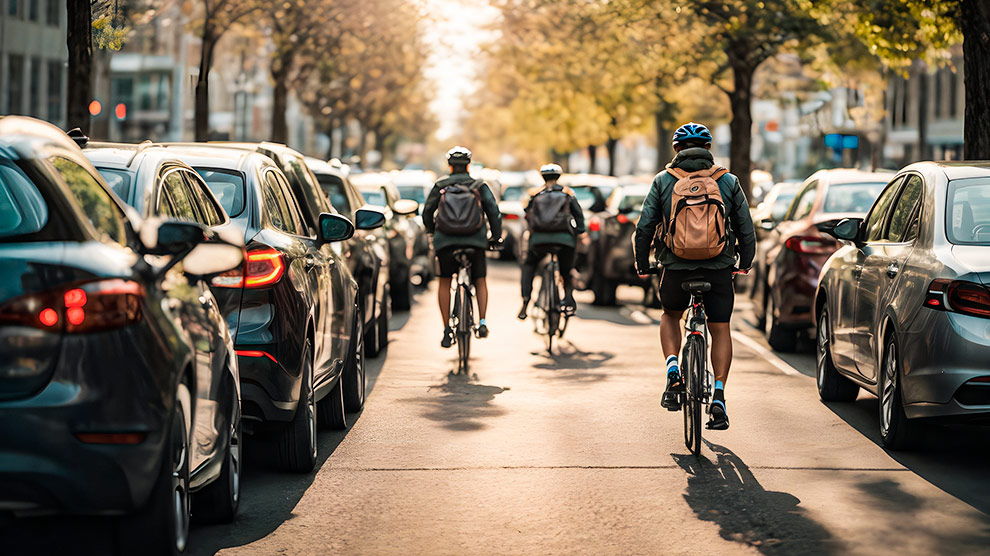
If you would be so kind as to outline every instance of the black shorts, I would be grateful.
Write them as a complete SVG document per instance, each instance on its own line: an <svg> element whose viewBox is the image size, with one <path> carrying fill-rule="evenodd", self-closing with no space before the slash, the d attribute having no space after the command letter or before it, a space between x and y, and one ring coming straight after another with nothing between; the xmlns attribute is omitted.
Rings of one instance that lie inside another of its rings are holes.
<svg viewBox="0 0 990 556"><path fill-rule="evenodd" d="M458 273L460 266L454 256L454 252L460 249L467 249L470 254L472 281L485 278L487 274L486 258L486 250L475 247L465 247L453 246L444 248L436 252L437 268L437 275L440 277L450 277L454 276Z"/></svg>
<svg viewBox="0 0 990 556"><path fill-rule="evenodd" d="M710 322L721 323L729 323L734 304L734 293L732 277L733 268L714 270L706 269L684 270L676 270L664 269L661 276L660 289L659 294L661 305L665 310L678 311L686 310L690 303L690 294L681 288L682 283L691 279L700 279L711 283L711 290L703 294L703 301L707 318Z"/></svg>

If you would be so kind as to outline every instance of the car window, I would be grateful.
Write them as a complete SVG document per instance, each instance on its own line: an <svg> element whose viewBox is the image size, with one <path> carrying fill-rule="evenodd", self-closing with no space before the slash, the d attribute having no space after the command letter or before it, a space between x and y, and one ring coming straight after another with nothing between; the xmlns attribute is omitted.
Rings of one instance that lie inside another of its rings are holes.
<svg viewBox="0 0 990 556"><path fill-rule="evenodd" d="M990 179L984 178L971 178L950 181L947 191L946 233L950 242L960 244L990 245Z"/></svg>
<svg viewBox="0 0 990 556"><path fill-rule="evenodd" d="M242 175L238 172L226 170L203 168L195 168L196 172L203 178L225 212L231 217L237 217L243 212L245 205L245 181Z"/></svg>
<svg viewBox="0 0 990 556"><path fill-rule="evenodd" d="M286 203L286 209L293 221L296 235L309 236L314 235L315 231L311 232L306 220L303 214L303 210L284 175L274 172L274 176L281 186L283 193L283 197Z"/></svg>
<svg viewBox="0 0 990 556"><path fill-rule="evenodd" d="M130 198L130 191L131 177L130 172L123 170L104 168L97 168L98 171L113 191L124 201L128 202Z"/></svg>
<svg viewBox="0 0 990 556"><path fill-rule="evenodd" d="M159 195L158 203L156 207L155 214L160 216L172 218L176 218L176 212L166 190L162 188Z"/></svg>
<svg viewBox="0 0 990 556"><path fill-rule="evenodd" d="M397 188L401 199L410 199L422 204L425 202L427 191L425 187L421 185L398 185Z"/></svg>
<svg viewBox="0 0 990 556"><path fill-rule="evenodd" d="M908 238L909 234L916 234L916 229L911 231L911 225L916 214L916 210L925 186L922 179L919 175L910 175L901 191L900 196L891 214L885 239L892 242L904 242L913 240L913 236Z"/></svg>
<svg viewBox="0 0 990 556"><path fill-rule="evenodd" d="M513 186L511 187L507 187L503 192L502 196L502 200L507 201L520 201L522 197L526 190L526 188L517 186Z"/></svg>
<svg viewBox="0 0 990 556"><path fill-rule="evenodd" d="M195 222L202 222L196 211L194 206L195 200L185 181L182 177L178 170L166 173L163 182L163 189L167 192L175 211L174 217Z"/></svg>
<svg viewBox="0 0 990 556"><path fill-rule="evenodd" d="M366 202L370 205L379 206L383 207L387 206L387 201L385 195L384 190L378 189L378 190L362 192L362 194Z"/></svg>
<svg viewBox="0 0 990 556"><path fill-rule="evenodd" d="M204 219L202 223L208 226L215 226L223 223L224 217L220 214L217 206L211 196L207 191L206 187L195 173L182 170L180 172L186 181L187 185L194 195L197 205L198 210Z"/></svg>
<svg viewBox="0 0 990 556"><path fill-rule="evenodd" d="M49 160L62 177L79 204L83 212L90 221L95 229L103 235L102 241L111 241L122 245L126 244L126 237L124 219L122 213L109 194L85 168L70 159L58 156L53 156Z"/></svg>
<svg viewBox="0 0 990 556"><path fill-rule="evenodd" d="M263 184L263 191L264 203L269 222L274 227L282 231L293 234L298 234L295 225L289 212L284 198L284 194L275 176L274 172L267 172Z"/></svg>
<svg viewBox="0 0 990 556"><path fill-rule="evenodd" d="M48 223L48 207L37 188L27 176L11 160L4 158L0 160L0 238L16 236L38 232Z"/></svg>
<svg viewBox="0 0 990 556"><path fill-rule="evenodd" d="M780 192L771 205L771 216L773 220L778 221L782 219L796 196L796 192Z"/></svg>
<svg viewBox="0 0 990 556"><path fill-rule="evenodd" d="M822 210L823 213L863 213L867 212L885 186L887 182L875 182L871 183L848 183L830 184L825 199Z"/></svg>
<svg viewBox="0 0 990 556"><path fill-rule="evenodd" d="M884 190L874 204L866 220L866 226L865 241L872 242L880 241L883 236L885 218L889 211L890 207L897 195L900 185L903 181L904 177L899 177L889 184Z"/></svg>
<svg viewBox="0 0 990 556"><path fill-rule="evenodd" d="M622 198L619 204L618 211L640 211L645 201L646 195L627 195Z"/></svg>
<svg viewBox="0 0 990 556"><path fill-rule="evenodd" d="M809 215L811 212L818 195L818 181L816 180L806 185L795 198L790 207L790 213L787 219L793 221L801 219Z"/></svg>
<svg viewBox="0 0 990 556"><path fill-rule="evenodd" d="M319 174L317 178L323 191L329 199L332 206L339 212L345 214L350 214L352 210L343 181L339 177L328 174Z"/></svg>

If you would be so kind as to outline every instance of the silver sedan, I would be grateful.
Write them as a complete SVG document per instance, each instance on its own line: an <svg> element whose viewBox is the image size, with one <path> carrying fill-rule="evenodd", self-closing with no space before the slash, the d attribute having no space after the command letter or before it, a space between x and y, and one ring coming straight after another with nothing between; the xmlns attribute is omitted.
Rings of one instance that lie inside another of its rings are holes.
<svg viewBox="0 0 990 556"><path fill-rule="evenodd" d="M827 231L845 243L824 265L816 295L818 388L822 401L854 401L860 387L880 397L879 425L883 444L891 449L910 446L917 418L938 418L943 421L990 421L990 163L939 163L923 162L906 167L887 185L865 219L845 219Z"/></svg>

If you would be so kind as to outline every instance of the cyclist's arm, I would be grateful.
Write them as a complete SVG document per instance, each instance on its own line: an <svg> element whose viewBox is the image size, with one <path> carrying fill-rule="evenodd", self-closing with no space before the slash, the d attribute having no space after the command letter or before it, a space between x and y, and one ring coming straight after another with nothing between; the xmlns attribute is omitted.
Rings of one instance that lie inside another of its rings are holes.
<svg viewBox="0 0 990 556"><path fill-rule="evenodd" d="M435 214L439 204L440 194L440 187L435 185L424 202L422 214L423 223L427 233L432 234L435 232Z"/></svg>
<svg viewBox="0 0 990 556"><path fill-rule="evenodd" d="M580 234L586 231L584 215L584 212L577 199L572 194L570 197L570 211L576 223L575 230L575 234Z"/></svg>
<svg viewBox="0 0 990 556"><path fill-rule="evenodd" d="M482 207L486 214L491 231L491 237L496 239L501 238L502 233L501 226L501 217L497 202L488 185L484 184L480 188Z"/></svg>
<svg viewBox="0 0 990 556"><path fill-rule="evenodd" d="M637 224L634 239L634 253L638 272L645 272L650 266L649 256L657 229L662 221L662 203L660 197L660 177L658 174L645 200L639 220Z"/></svg>
<svg viewBox="0 0 990 556"><path fill-rule="evenodd" d="M734 189L732 211L730 215L730 223L738 246L739 260L738 267L743 270L751 268L755 256L756 246L756 236L748 202L739 184L737 178Z"/></svg>

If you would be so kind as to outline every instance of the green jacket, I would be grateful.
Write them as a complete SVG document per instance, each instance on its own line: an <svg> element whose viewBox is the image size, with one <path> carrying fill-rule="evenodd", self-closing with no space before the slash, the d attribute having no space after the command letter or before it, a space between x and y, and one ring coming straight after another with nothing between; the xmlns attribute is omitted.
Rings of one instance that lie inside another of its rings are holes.
<svg viewBox="0 0 990 556"><path fill-rule="evenodd" d="M435 218L439 205L441 192L445 187L455 184L470 183L475 180L468 173L458 173L440 179L436 183L424 203L422 216L424 225L428 234L433 234L434 250L439 251L448 247L476 247L482 249L488 249L488 227L491 227L491 238L501 238L501 218L496 199L487 184L482 184L479 188L481 195L482 209L487 220L488 226L483 225L479 231L472 235L462 236L449 235L435 230Z"/></svg>
<svg viewBox="0 0 990 556"><path fill-rule="evenodd" d="M576 247L576 236L585 231L584 213L571 188L560 186L561 190L570 196L569 208L573 219L573 223L570 231L560 232L542 232L530 231L529 246L550 244ZM526 202L525 211L527 215L532 208L531 202L532 197L544 190L546 186L530 189Z"/></svg>
<svg viewBox="0 0 990 556"><path fill-rule="evenodd" d="M657 259L661 266L672 270L723 269L737 266L742 269L750 269L755 253L756 238L748 202L739 184L738 178L729 172L717 180L729 221L729 238L725 249L719 256L706 260L687 260L679 258L668 249L663 241L656 241ZM656 176L645 202L636 228L634 246L637 269L644 270L650 267L649 255L660 224L666 225L669 217L673 186L678 180L665 170ZM690 148L679 152L668 166L692 172L711 168L714 164L712 154L705 148Z"/></svg>

